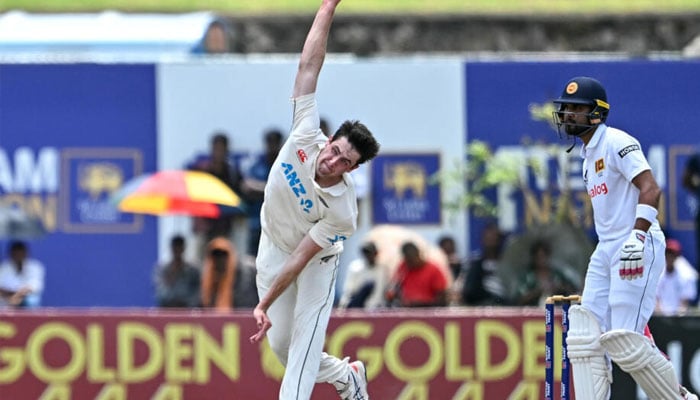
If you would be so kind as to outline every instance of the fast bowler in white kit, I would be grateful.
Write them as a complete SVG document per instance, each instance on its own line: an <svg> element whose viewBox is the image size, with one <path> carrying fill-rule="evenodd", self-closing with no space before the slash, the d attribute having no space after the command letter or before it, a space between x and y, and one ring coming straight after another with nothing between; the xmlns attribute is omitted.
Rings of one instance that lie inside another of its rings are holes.
<svg viewBox="0 0 700 400"><path fill-rule="evenodd" d="M605 400L610 397L612 377L608 357L632 377L651 399L665 400L692 399L698 398L679 385L672 363L655 347L650 335L645 335L647 324L654 310L656 289L661 274L665 266L665 239L657 219L657 209L661 193L638 141L624 131L607 126L605 122L610 108L608 103L605 89L599 81L588 77L575 77L567 83L561 96L553 102L560 107L553 114L561 133L562 127L567 135L582 139L583 177L593 208L595 229L599 240L588 265L581 305L572 306L569 313L570 323L567 341L569 358L572 365L576 398L584 400Z"/></svg>
<svg viewBox="0 0 700 400"><path fill-rule="evenodd" d="M253 313L259 330L250 340L256 344L267 334L271 348L286 368L278 399L291 400L309 400L316 382L332 383L342 399L365 400L369 398L364 364L360 361L350 362L322 353L326 330L333 304L335 281L338 270L338 257L343 248L343 241L355 232L358 214L355 190L349 173L362 163L375 157L380 147L366 126L356 121L345 121L332 137L327 138L319 128L320 120L315 95L318 77L325 58L327 40L335 9L340 0L323 0L304 43L293 91L294 116L290 135L274 163L266 185L261 217L262 233L256 262L258 292L261 299Z"/></svg>

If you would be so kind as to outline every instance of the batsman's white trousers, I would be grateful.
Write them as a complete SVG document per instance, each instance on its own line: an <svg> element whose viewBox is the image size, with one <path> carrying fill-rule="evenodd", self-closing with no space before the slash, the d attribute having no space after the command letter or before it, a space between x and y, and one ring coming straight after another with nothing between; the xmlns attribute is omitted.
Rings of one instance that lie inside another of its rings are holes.
<svg viewBox="0 0 700 400"><path fill-rule="evenodd" d="M665 267L665 236L655 223L647 233L644 249L644 271L642 277L632 280L621 279L619 275L620 261L620 250L627 237L612 241L603 241L599 242L591 257L587 270L582 298L582 306L594 314L600 325L603 332L615 329L624 329L642 334L655 308L657 284Z"/></svg>
<svg viewBox="0 0 700 400"><path fill-rule="evenodd" d="M272 326L267 335L271 348L286 368L279 395L279 400L308 400L316 382L326 382L330 383L347 378L349 371L348 361L339 359L322 352L328 323L333 306L335 281L338 268L338 255L321 258L313 258L302 271L298 277L268 309L267 314L271 321ZM267 235L262 232L256 264L257 272L256 282L259 296L263 298L282 268L289 254L274 245Z"/></svg>

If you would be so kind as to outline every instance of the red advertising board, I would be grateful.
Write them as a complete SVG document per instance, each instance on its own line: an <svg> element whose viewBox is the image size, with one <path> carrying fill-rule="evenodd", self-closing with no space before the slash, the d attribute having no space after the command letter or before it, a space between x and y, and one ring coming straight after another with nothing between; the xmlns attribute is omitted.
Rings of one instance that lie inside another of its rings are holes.
<svg viewBox="0 0 700 400"><path fill-rule="evenodd" d="M148 310L97 310L56 310L29 312L0 311L0 400L117 400L136 399L171 400L276 399L283 368L265 343L253 346L247 339L256 330L250 312L220 313L200 311L169 312ZM327 332L326 351L332 354L360 358L366 362L371 398L428 400L541 399L544 375L544 322L541 309L491 309L487 308L334 313ZM313 400L336 398L332 385L318 384L314 392Z"/></svg>

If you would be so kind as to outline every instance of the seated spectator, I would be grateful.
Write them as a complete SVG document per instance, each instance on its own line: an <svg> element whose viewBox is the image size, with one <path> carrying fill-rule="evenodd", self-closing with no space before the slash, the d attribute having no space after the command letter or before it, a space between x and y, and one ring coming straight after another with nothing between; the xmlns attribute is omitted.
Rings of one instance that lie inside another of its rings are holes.
<svg viewBox="0 0 700 400"><path fill-rule="evenodd" d="M241 187L243 180L240 170L231 156L232 152L228 135L223 131L217 131L211 136L209 154L202 157L200 156L187 166L188 169L210 173L226 185L244 200ZM230 213L223 213L216 218L198 217L193 218L192 229L196 236L197 256L200 261L204 259L207 246L212 239L221 236L236 241L234 223L245 222ZM245 204L240 207L245 208Z"/></svg>
<svg viewBox="0 0 700 400"><path fill-rule="evenodd" d="M438 245L443 252L446 256L448 261L450 270L451 270L453 279L457 280L464 267L464 262L457 252L457 248L456 243L453 237L448 235L444 235L438 239Z"/></svg>
<svg viewBox="0 0 700 400"><path fill-rule="evenodd" d="M385 275L387 269L377 265L378 252L374 243L368 242L363 245L361 249L362 257L352 261L349 265L341 300L338 307L345 308L364 308L371 309L384 306L384 291L386 282Z"/></svg>
<svg viewBox="0 0 700 400"><path fill-rule="evenodd" d="M192 49L192 53L197 54L223 54L233 52L233 38L232 31L228 23L222 19L218 18L210 22L200 40Z"/></svg>
<svg viewBox="0 0 700 400"><path fill-rule="evenodd" d="M412 242L403 243L401 250L403 259L393 277L386 292L386 298L389 303L405 307L431 307L447 305L447 297L448 281L442 270L436 265L424 259L416 245Z"/></svg>
<svg viewBox="0 0 700 400"><path fill-rule="evenodd" d="M256 282L256 274L255 257L248 255L241 255L235 269L233 297L233 303L235 308L253 308L258 304L259 300Z"/></svg>
<svg viewBox="0 0 700 400"><path fill-rule="evenodd" d="M665 255L666 263L666 267L660 278L657 288L657 297L656 312L665 315L682 315L686 313L689 307L696 297L698 276L697 272L682 254L682 248L680 242L674 239L667 239Z"/></svg>
<svg viewBox="0 0 700 400"><path fill-rule="evenodd" d="M457 248L455 240L451 235L445 235L438 238L437 245L446 257L453 283L449 290L448 297L448 301L449 305L462 305L462 295L465 278L462 272L465 268L465 261L461 258L457 252Z"/></svg>
<svg viewBox="0 0 700 400"><path fill-rule="evenodd" d="M544 305L546 298L553 295L572 295L580 292L580 283L578 282L572 269L562 265L556 265L552 259L552 252L549 243L544 240L536 240L530 248L531 261L530 267L519 281L519 285L516 289L516 305L533 306Z"/></svg>
<svg viewBox="0 0 700 400"><path fill-rule="evenodd" d="M29 257L28 247L26 243L22 241L13 241L8 245L9 258L0 264L0 306L10 306L28 308L33 308L41 305L41 298L44 286L45 274L45 266L39 261Z"/></svg>
<svg viewBox="0 0 700 400"><path fill-rule="evenodd" d="M208 245L203 265L201 288L201 302L203 307L208 308L214 308L222 311L231 310L233 307L233 293L237 255L234 245L224 237L217 237L210 241Z"/></svg>
<svg viewBox="0 0 700 400"><path fill-rule="evenodd" d="M248 228L248 238L246 254L256 257L261 234L261 212L264 196L264 190L273 164L284 142L284 137L279 129L270 129L264 133L263 139L265 151L257 157L254 162L247 172L241 185L241 189L246 199L247 206Z"/></svg>
<svg viewBox="0 0 700 400"><path fill-rule="evenodd" d="M509 298L506 292L505 286L499 273L499 269L505 237L496 223L487 224L481 233L481 248L477 257L471 260L466 271L461 272L462 300L463 304L476 306L509 305Z"/></svg>
<svg viewBox="0 0 700 400"><path fill-rule="evenodd" d="M170 246L171 254L171 259L156 268L154 280L155 282L156 302L159 307L198 307L200 302L200 273L198 268L184 259L185 249L186 245L184 236L176 235L171 240Z"/></svg>

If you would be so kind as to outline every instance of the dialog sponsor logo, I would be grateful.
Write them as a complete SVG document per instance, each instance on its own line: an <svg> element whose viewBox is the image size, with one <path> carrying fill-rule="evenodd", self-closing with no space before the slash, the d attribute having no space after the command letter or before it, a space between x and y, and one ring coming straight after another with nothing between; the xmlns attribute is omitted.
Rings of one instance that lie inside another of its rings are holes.
<svg viewBox="0 0 700 400"><path fill-rule="evenodd" d="M608 189L606 183L603 183L599 185L595 185L589 190L589 194L591 198L593 198L599 195L607 195L608 193Z"/></svg>

